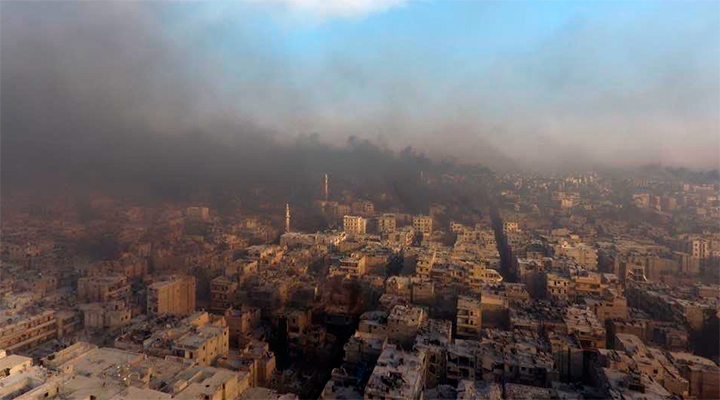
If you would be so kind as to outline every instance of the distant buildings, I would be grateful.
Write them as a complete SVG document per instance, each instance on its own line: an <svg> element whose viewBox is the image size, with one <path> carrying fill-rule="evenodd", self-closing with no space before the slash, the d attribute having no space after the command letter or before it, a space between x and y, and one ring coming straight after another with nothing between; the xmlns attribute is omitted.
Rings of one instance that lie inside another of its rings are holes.
<svg viewBox="0 0 720 400"><path fill-rule="evenodd" d="M371 201L365 200L360 200L352 203L351 207L351 211L356 214L367 216L372 215L375 211L374 205Z"/></svg>
<svg viewBox="0 0 720 400"><path fill-rule="evenodd" d="M192 222L203 222L209 219L209 207L195 207L188 207L186 210L186 215L188 220Z"/></svg>

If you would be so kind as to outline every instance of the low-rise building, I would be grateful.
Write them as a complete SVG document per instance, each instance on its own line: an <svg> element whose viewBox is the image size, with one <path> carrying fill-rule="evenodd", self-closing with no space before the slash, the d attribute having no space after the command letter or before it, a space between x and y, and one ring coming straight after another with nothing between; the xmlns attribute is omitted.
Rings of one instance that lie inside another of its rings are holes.
<svg viewBox="0 0 720 400"><path fill-rule="evenodd" d="M568 333L575 336L583 348L605 348L606 342L606 332L604 327L598 320L596 316L589 308L585 307L572 306L566 308L563 319Z"/></svg>
<svg viewBox="0 0 720 400"><path fill-rule="evenodd" d="M102 303L112 301L128 301L130 296L131 288L130 284L125 276L118 275L114 276L96 276L82 277L78 279L77 293L79 302L98 302Z"/></svg>
<svg viewBox="0 0 720 400"><path fill-rule="evenodd" d="M123 301L113 301L106 303L96 303L84 304L80 306L83 316L84 325L85 329L95 329L99 330L108 329L115 329L129 324L131 317L131 311Z"/></svg>
<svg viewBox="0 0 720 400"><path fill-rule="evenodd" d="M46 309L27 308L17 312L6 310L0 311L0 348L13 353L21 352L37 346L50 340L58 337L58 328L56 316L54 311Z"/></svg>
<svg viewBox="0 0 720 400"><path fill-rule="evenodd" d="M380 356L365 388L364 400L421 400L424 380L424 372L425 356L423 352L415 353L402 351L393 345L387 345Z"/></svg>

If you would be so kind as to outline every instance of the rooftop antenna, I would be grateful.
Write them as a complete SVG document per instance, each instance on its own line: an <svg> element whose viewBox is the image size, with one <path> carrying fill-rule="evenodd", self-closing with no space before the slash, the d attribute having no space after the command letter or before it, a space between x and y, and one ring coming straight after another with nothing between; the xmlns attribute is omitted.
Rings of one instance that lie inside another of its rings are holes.
<svg viewBox="0 0 720 400"><path fill-rule="evenodd" d="M286 232L290 232L290 221L291 217L289 205L290 204L286 203L286 211L285 226L285 230Z"/></svg>

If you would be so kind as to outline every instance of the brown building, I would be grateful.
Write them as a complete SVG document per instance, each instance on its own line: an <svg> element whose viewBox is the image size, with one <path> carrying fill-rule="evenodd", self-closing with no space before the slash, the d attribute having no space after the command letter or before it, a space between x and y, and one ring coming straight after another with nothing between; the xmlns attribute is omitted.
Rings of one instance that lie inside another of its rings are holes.
<svg viewBox="0 0 720 400"><path fill-rule="evenodd" d="M131 311L123 301L114 301L106 303L94 303L81 305L80 308L83 314L84 326L87 329L113 329L130 324L131 316Z"/></svg>
<svg viewBox="0 0 720 400"><path fill-rule="evenodd" d="M9 352L16 353L36 346L57 337L58 333L57 321L53 310L41 310L30 312L24 312L10 316L0 315L0 348Z"/></svg>
<svg viewBox="0 0 720 400"><path fill-rule="evenodd" d="M236 297L236 293L238 286L238 282L225 276L219 276L211 281L211 301L210 310L214 312L223 312L233 305Z"/></svg>
<svg viewBox="0 0 720 400"><path fill-rule="evenodd" d="M482 305L480 300L475 298L464 296L459 296L457 302L457 312L456 316L457 322L457 338L479 338L481 329L482 317Z"/></svg>
<svg viewBox="0 0 720 400"><path fill-rule="evenodd" d="M82 277L78 279L78 301L81 302L91 303L98 302L102 303L112 301L127 301L131 291L131 287L125 276L98 276Z"/></svg>
<svg viewBox="0 0 720 400"><path fill-rule="evenodd" d="M689 383L690 395L699 399L716 399L720 398L720 367L710 360L692 354L681 352L672 352L668 354L670 359L675 365L683 376Z"/></svg>
<svg viewBox="0 0 720 400"><path fill-rule="evenodd" d="M177 315L188 315L194 312L196 307L196 278L191 276L173 276L166 280L154 283L148 287L147 300L147 314L152 315L168 314Z"/></svg>

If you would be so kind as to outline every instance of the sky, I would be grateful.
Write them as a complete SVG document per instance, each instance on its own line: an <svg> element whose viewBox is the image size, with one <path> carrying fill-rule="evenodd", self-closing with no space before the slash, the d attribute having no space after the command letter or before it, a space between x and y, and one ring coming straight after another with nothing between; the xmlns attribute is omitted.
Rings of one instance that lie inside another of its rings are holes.
<svg viewBox="0 0 720 400"><path fill-rule="evenodd" d="M2 101L3 149L48 143L51 151L71 147L77 152L119 142L129 129L147 135L176 135L196 129L240 136L249 131L290 143L300 135L316 134L323 142L342 147L351 136L368 139L382 148L401 149L409 145L433 158L449 158L485 164L493 168L588 168L600 165L633 166L651 163L706 169L720 165L720 1L471 1L353 0L332 2L317 0L250 0L219 2L1 2L0 62Z"/></svg>

